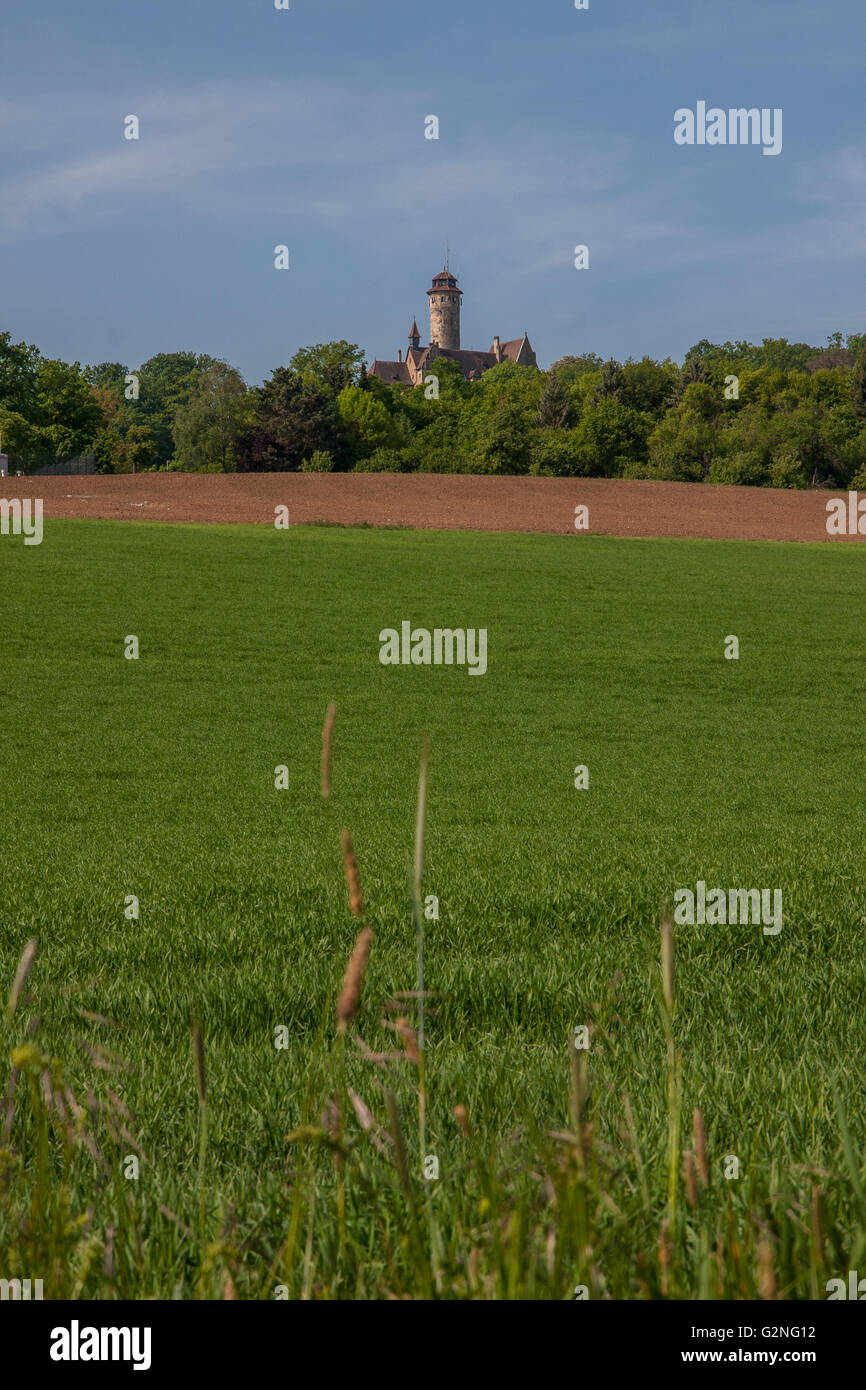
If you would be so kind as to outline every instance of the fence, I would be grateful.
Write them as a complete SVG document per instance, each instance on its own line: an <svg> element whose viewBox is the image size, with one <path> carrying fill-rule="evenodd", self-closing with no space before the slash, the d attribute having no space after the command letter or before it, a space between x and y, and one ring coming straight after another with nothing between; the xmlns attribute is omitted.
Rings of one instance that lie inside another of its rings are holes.
<svg viewBox="0 0 866 1390"><path fill-rule="evenodd" d="M30 476L80 475L96 473L95 454L85 453L71 458L59 460L52 455L36 454L15 456L9 458L9 474L13 475L20 471Z"/></svg>

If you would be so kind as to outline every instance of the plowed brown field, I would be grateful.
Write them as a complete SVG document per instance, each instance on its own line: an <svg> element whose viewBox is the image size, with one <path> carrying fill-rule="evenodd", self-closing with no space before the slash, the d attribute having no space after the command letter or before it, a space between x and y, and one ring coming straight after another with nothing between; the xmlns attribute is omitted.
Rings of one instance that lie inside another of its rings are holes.
<svg viewBox="0 0 866 1390"><path fill-rule="evenodd" d="M273 524L276 506L286 505L291 525L322 521L351 525L553 533L573 533L575 506L588 506L590 532L626 537L681 537L805 541L855 540L859 537L829 537L826 528L826 504L830 493L642 481L417 474L287 474L192 475L175 473L146 473L137 475L7 478L0 485L5 496L43 498L45 518L125 519L184 522Z"/></svg>

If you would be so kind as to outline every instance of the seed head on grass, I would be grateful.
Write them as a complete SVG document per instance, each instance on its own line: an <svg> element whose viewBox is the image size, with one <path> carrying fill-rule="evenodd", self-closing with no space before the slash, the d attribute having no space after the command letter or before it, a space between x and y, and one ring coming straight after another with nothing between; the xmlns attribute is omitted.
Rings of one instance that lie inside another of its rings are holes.
<svg viewBox="0 0 866 1390"><path fill-rule="evenodd" d="M683 1153L683 1175L687 1200L691 1209L698 1209L698 1193L696 1172L694 1156L690 1149L685 1149Z"/></svg>
<svg viewBox="0 0 866 1390"><path fill-rule="evenodd" d="M53 1094L54 1108L64 1135L67 1147L71 1150L75 1144L75 1134L63 1094L60 1089L55 1089Z"/></svg>
<svg viewBox="0 0 866 1390"><path fill-rule="evenodd" d="M336 708L335 702L331 702L328 707L322 735L321 778L321 795L325 799L330 798L331 782L331 769L333 738Z"/></svg>
<svg viewBox="0 0 866 1390"><path fill-rule="evenodd" d="M347 1094L363 1130L369 1135L374 1145L381 1154L389 1153L385 1143L393 1143L391 1136L378 1125L369 1107L359 1094L351 1087L347 1087Z"/></svg>
<svg viewBox="0 0 866 1390"><path fill-rule="evenodd" d="M346 828L341 831L341 841L344 863L345 874L349 897L350 910L354 916L359 917L363 916L363 901L359 881L351 834Z"/></svg>
<svg viewBox="0 0 866 1390"><path fill-rule="evenodd" d="M709 1169L707 1157L706 1136L702 1111L696 1107L693 1112L693 1127L694 1149L697 1165L698 1176L702 1187L706 1188L709 1183Z"/></svg>
<svg viewBox="0 0 866 1390"><path fill-rule="evenodd" d="M399 1035L408 1059L417 1066L421 1062L417 1036L407 1017L403 1016L395 1020L394 1027Z"/></svg>
<svg viewBox="0 0 866 1390"><path fill-rule="evenodd" d="M9 1017L13 1015L16 1009L21 990L31 970L35 956L37 943L35 939L30 939L25 947L20 960L8 999L7 1010Z"/></svg>
<svg viewBox="0 0 866 1390"><path fill-rule="evenodd" d="M453 1115L465 1138L470 1138L470 1127L466 1108L463 1104L459 1104L453 1107Z"/></svg>
<svg viewBox="0 0 866 1390"><path fill-rule="evenodd" d="M341 1130L341 1116L338 1101L332 1097L328 1097L319 1120L320 1127L324 1133L334 1139L339 1138Z"/></svg>
<svg viewBox="0 0 866 1390"><path fill-rule="evenodd" d="M777 1296L777 1285L774 1264L774 1253L772 1243L767 1239L762 1239L758 1247L758 1279L759 1297L763 1300L774 1300Z"/></svg>
<svg viewBox="0 0 866 1390"><path fill-rule="evenodd" d="M349 1022L356 1012L359 1004L372 938L372 928L364 927L358 935L346 969L337 1005L337 1029L339 1033L344 1033Z"/></svg>

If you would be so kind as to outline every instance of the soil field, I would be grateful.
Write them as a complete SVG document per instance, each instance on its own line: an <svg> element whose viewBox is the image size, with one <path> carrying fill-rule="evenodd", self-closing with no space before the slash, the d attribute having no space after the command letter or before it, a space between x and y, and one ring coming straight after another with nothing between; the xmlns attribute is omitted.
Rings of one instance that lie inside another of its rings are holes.
<svg viewBox="0 0 866 1390"><path fill-rule="evenodd" d="M588 531L620 537L675 537L836 542L860 538L828 536L826 506L831 493L644 481L573 478L490 477L485 475L313 474L283 473L220 475L146 473L137 475L10 478L0 485L7 496L43 498L45 518L125 519L182 522L273 524L276 506L288 506L290 524L329 523L450 530L557 533L573 532L576 505L585 504L589 511Z"/></svg>

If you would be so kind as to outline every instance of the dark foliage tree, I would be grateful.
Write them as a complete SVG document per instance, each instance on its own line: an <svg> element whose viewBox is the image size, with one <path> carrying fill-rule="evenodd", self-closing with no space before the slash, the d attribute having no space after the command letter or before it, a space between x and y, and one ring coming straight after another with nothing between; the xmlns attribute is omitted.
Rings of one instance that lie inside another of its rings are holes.
<svg viewBox="0 0 866 1390"><path fill-rule="evenodd" d="M29 420L34 409L38 387L37 382L37 367L40 360L39 350L35 346L22 343L13 344L9 332L0 333L0 404Z"/></svg>
<svg viewBox="0 0 866 1390"><path fill-rule="evenodd" d="M623 378L623 370L621 366L615 359L612 358L605 362L602 368L601 382L595 397L596 402L606 397L621 400L621 393Z"/></svg>
<svg viewBox="0 0 866 1390"><path fill-rule="evenodd" d="M538 421L540 426L561 429L568 429L573 424L573 415L570 398L565 388L555 372L551 371L543 388L538 405Z"/></svg>
<svg viewBox="0 0 866 1390"><path fill-rule="evenodd" d="M622 403L638 411L659 414L671 404L679 376L679 369L672 361L658 362L646 356L638 362L630 361L623 365L619 393Z"/></svg>
<svg viewBox="0 0 866 1390"><path fill-rule="evenodd" d="M84 368L84 377L93 387L108 390L119 400L123 400L126 387L126 378L130 371L125 365L115 362L105 362Z"/></svg>
<svg viewBox="0 0 866 1390"><path fill-rule="evenodd" d="M855 415L859 418L866 418L866 345L862 345L858 351L853 365L851 389L852 404Z"/></svg>
<svg viewBox="0 0 866 1390"><path fill-rule="evenodd" d="M499 474L518 474L528 472L531 457L530 450L530 430L525 410L515 403L502 399L486 418L480 433L479 463L481 472Z"/></svg>
<svg viewBox="0 0 866 1390"><path fill-rule="evenodd" d="M254 388L252 426L237 439L235 450L238 471L297 471L305 458L309 458L317 451L329 452L336 461L344 459L341 432L335 403L330 392L290 368L280 366L262 387Z"/></svg>

